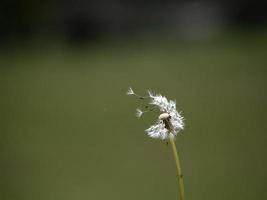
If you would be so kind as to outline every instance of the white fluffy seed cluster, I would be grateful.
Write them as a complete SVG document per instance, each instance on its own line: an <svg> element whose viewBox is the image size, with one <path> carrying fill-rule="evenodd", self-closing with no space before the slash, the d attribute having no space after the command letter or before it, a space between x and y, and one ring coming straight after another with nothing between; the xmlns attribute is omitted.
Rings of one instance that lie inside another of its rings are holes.
<svg viewBox="0 0 267 200"><path fill-rule="evenodd" d="M157 138L162 140L166 140L170 138L175 137L180 130L184 129L184 120L180 113L177 112L176 107L176 102L171 100L168 101L167 98L159 94L154 95L151 91L148 91L148 98L150 98L151 99L150 104L155 106L158 107L161 113L158 118L158 119L154 125L144 131L152 138ZM139 95L135 94L131 87L126 94L129 95L136 95L137 97L141 97ZM137 109L136 116L140 118L144 112L139 109ZM170 125L166 127L166 123Z"/></svg>
<svg viewBox="0 0 267 200"><path fill-rule="evenodd" d="M159 109L162 113L159 117L158 121L153 125L149 128L145 130L150 137L154 138L158 138L164 140L168 139L177 135L177 134L180 130L184 129L184 124L183 117L177 112L176 107L176 102L171 100L169 101L168 102L167 98L159 94L155 95L151 92L149 91L148 93L151 100L150 104L158 106ZM166 117L169 116L167 120L169 120L170 125L172 126L172 130L169 130L164 122L164 115L166 119Z"/></svg>

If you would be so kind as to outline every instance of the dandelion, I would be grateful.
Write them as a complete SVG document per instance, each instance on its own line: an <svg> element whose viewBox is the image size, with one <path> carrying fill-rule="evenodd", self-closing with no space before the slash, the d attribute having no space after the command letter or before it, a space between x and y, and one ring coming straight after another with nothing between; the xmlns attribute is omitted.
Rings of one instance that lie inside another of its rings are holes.
<svg viewBox="0 0 267 200"><path fill-rule="evenodd" d="M148 92L151 99L151 100L150 104L154 105L158 107L161 113L158 118L158 120L154 126L153 124L150 128L146 129L147 134L151 137L154 138L158 138L164 140L168 139L177 135L177 134L180 130L184 129L184 126L183 117L178 113L176 109L176 105L175 101L170 100L168 102L167 98L161 95L153 95L149 90Z"/></svg>
<svg viewBox="0 0 267 200"><path fill-rule="evenodd" d="M176 147L175 142L175 138L180 131L184 129L184 119L181 115L176 109L176 102L172 100L169 100L165 97L159 94L156 95L148 89L148 97L143 97L134 93L132 89L133 88L129 88L127 95L134 95L141 99L149 98L150 100L149 104L145 107L149 109L145 111L138 109L136 111L136 115L139 119L145 112L152 110L149 106L153 106L158 108L160 112L156 123L145 130L149 137L158 139L166 141L171 143L171 145L176 166L176 170L178 179L179 187L179 192L180 200L184 200L184 189L183 176L181 170L181 166Z"/></svg>

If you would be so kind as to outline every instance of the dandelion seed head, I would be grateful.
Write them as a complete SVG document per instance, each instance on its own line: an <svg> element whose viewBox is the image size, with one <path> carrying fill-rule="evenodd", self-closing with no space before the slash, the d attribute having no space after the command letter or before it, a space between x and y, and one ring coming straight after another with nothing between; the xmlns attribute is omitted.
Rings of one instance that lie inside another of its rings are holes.
<svg viewBox="0 0 267 200"><path fill-rule="evenodd" d="M155 95L150 91L149 90L149 95L151 99L150 104L154 105L158 107L161 113L158 118L158 120L155 125L153 125L148 129L146 131L150 137L154 138L158 138L164 140L168 139L177 135L180 130L184 129L184 120L180 113L176 110L176 102L172 100L169 100L165 97L159 94ZM157 129L154 129L156 125ZM157 124L161 124L160 126Z"/></svg>
<svg viewBox="0 0 267 200"><path fill-rule="evenodd" d="M159 111L161 112L156 123L145 130L149 137L153 138L157 138L162 140L166 140L172 138L173 138L177 135L179 131L184 129L184 119L181 115L176 109L176 102L172 100L168 100L165 96L163 96L160 94L155 94L149 90L148 91L148 96L150 99L150 104L155 106L158 107ZM143 111L137 108L136 113L136 117L140 118L144 112L148 112L147 111ZM133 90L130 87L126 95L130 95L134 94Z"/></svg>

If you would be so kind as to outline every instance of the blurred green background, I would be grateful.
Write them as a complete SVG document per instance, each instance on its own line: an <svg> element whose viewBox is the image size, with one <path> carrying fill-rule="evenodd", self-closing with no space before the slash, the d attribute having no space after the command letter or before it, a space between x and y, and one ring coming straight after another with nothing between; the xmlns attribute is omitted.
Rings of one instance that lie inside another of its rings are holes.
<svg viewBox="0 0 267 200"><path fill-rule="evenodd" d="M178 110L184 113L186 128L176 140L181 159L185 180L186 198L202 200L213 199L221 200L226 199L266 199L267 170L266 147L267 114L266 77L266 55L267 43L266 34L257 34L246 36L237 34L220 38L209 42L195 42L184 44L174 39L163 37L159 39L137 38L131 41L117 42L106 42L85 48L76 49L59 43L46 44L24 47L16 47L17 51L5 50L1 55L0 83L1 93L0 105L1 113L0 165L1 169L1 200L17 199L34 200L109 199L178 199L175 169L170 147L163 142L148 138L144 132L158 117L151 113L138 120L134 115L136 109L140 104L137 99L125 95L128 87L132 86L135 91L145 95L147 88L177 100Z"/></svg>
<svg viewBox="0 0 267 200"><path fill-rule="evenodd" d="M125 94L130 85L138 94L145 95L148 89L172 99L176 99L178 111L182 111L186 126L176 140L184 174L186 200L267 200L267 149L267 95L266 91L267 79L267 21L266 2L258 0L250 1L159 0L149 1L127 0L123 1L113 0L63 0L43 0L39 1L25 0L1 0L0 6L0 200L115 200L119 199L134 200L178 200L178 187L171 147L164 142L149 138L144 130L154 123L158 116L154 113L148 113L140 119L135 118L135 109L140 106L141 101Z"/></svg>

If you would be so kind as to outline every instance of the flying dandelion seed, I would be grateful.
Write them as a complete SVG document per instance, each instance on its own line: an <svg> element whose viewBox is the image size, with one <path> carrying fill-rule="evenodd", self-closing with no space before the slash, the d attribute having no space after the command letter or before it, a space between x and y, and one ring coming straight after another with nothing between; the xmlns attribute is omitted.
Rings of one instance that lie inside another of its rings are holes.
<svg viewBox="0 0 267 200"><path fill-rule="evenodd" d="M138 109L136 109L136 117L140 118L143 114L144 112L142 110Z"/></svg>
<svg viewBox="0 0 267 200"><path fill-rule="evenodd" d="M134 93L134 92L130 86L126 94L129 95L133 95Z"/></svg>

